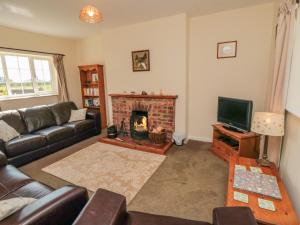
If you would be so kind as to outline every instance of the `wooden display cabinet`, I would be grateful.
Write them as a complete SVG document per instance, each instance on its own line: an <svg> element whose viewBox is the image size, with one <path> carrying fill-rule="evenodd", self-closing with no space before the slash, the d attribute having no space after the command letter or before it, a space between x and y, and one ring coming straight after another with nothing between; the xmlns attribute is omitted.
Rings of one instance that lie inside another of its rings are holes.
<svg viewBox="0 0 300 225"><path fill-rule="evenodd" d="M243 133L228 130L221 124L214 124L213 127L213 137L212 152L223 159L229 162L230 156L240 156L244 157L257 159L259 157L260 145L260 135L253 132Z"/></svg>
<svg viewBox="0 0 300 225"><path fill-rule="evenodd" d="M104 76L103 65L96 64L94 65L85 65L79 66L80 73L81 87L82 99L83 107L86 108L94 110L99 110L101 115L101 127L104 128L107 126L106 110L105 93Z"/></svg>

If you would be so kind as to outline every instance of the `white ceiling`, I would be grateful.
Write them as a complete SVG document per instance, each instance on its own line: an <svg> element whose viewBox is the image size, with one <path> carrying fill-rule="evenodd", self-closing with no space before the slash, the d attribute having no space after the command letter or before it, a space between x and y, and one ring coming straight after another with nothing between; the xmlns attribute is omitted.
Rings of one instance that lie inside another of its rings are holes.
<svg viewBox="0 0 300 225"><path fill-rule="evenodd" d="M136 23L161 17L173 15L179 13L186 12L188 16L193 16L206 14L226 10L244 7L264 3L273 1L271 0L0 0L0 25L40 33L71 38L80 38L92 35L100 32L106 29L119 26ZM88 24L80 21L78 17L80 9L87 4L93 4L104 14L104 22L97 24Z"/></svg>

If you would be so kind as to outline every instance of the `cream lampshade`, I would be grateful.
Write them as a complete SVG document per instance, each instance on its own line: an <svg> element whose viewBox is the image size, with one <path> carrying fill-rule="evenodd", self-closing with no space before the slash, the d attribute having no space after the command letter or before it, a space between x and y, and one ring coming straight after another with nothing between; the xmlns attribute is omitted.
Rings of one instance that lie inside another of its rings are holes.
<svg viewBox="0 0 300 225"><path fill-rule="evenodd" d="M252 121L252 126L251 130L259 134L265 135L265 139L264 148L262 159L259 159L258 162L261 166L269 166L272 164L271 163L268 159L268 144L269 136L284 136L284 114L273 113L267 112L256 112Z"/></svg>
<svg viewBox="0 0 300 225"><path fill-rule="evenodd" d="M283 136L284 134L284 114L265 112L256 112L252 121L252 126L251 130L254 132L264 135L273 136Z"/></svg>

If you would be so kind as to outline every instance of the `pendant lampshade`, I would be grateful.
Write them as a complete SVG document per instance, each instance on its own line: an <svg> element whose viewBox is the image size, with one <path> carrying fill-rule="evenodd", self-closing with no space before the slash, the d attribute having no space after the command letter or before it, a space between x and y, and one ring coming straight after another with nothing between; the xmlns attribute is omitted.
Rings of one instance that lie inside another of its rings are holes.
<svg viewBox="0 0 300 225"><path fill-rule="evenodd" d="M85 22L90 23L97 23L103 21L103 17L100 11L95 7L91 5L86 5L88 6L83 7L81 11L80 12L80 19Z"/></svg>

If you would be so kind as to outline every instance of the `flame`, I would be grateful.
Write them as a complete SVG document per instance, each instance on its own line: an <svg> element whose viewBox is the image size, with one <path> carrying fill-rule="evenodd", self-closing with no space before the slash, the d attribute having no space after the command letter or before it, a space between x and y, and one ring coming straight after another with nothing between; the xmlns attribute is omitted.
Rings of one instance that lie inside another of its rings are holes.
<svg viewBox="0 0 300 225"><path fill-rule="evenodd" d="M147 119L144 115L140 121L140 119L135 121L134 124L134 129L139 132L143 132L148 130L147 123Z"/></svg>

